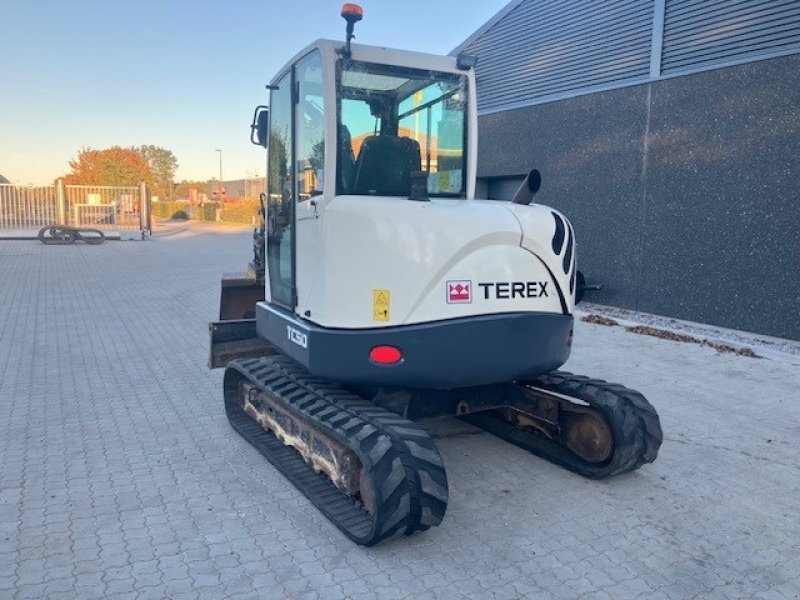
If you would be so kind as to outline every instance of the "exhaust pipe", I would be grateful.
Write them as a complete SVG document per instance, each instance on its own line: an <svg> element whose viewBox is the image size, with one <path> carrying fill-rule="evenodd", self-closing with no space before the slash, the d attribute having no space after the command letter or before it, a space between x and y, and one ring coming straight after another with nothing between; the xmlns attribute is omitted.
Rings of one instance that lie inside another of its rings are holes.
<svg viewBox="0 0 800 600"><path fill-rule="evenodd" d="M541 174L537 169L533 169L529 173L515 194L512 200L513 203L524 205L529 205L533 200L534 196L541 186Z"/></svg>

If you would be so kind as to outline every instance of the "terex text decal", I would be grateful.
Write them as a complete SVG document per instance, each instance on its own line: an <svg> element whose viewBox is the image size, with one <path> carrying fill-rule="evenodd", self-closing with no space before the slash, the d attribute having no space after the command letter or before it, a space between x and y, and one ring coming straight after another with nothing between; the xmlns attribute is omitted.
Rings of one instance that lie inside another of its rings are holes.
<svg viewBox="0 0 800 600"><path fill-rule="evenodd" d="M529 281L525 282L480 282L477 284L482 291L482 297L485 299L501 299L530 298L549 297L548 290L548 282L534 281Z"/></svg>

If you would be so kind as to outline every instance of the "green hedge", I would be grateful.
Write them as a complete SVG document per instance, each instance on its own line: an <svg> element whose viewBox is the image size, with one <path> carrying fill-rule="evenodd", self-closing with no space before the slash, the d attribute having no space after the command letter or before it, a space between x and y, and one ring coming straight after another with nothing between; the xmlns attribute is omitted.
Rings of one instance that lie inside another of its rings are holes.
<svg viewBox="0 0 800 600"><path fill-rule="evenodd" d="M224 204L210 202L200 206L193 206L186 202L175 201L171 202L152 202L152 217L163 219L178 219L199 220L212 222L217 221L217 211L219 207L219 222L246 224L253 224L253 219L258 217L259 203L259 198L248 197L225 202Z"/></svg>
<svg viewBox="0 0 800 600"><path fill-rule="evenodd" d="M221 212L221 221L233 223L253 224L253 217L257 219L259 207L259 198L243 198L232 201L225 202Z"/></svg>
<svg viewBox="0 0 800 600"><path fill-rule="evenodd" d="M166 219L175 218L188 218L188 211L189 207L188 203L174 202L162 202L160 201L151 203L151 211L153 217Z"/></svg>

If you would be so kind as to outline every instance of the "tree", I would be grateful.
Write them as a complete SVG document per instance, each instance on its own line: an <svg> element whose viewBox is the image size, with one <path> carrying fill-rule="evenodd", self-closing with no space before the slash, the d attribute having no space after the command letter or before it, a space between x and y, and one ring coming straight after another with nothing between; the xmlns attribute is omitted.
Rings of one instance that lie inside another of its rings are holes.
<svg viewBox="0 0 800 600"><path fill-rule="evenodd" d="M170 150L152 145L143 145L143 146L131 148L142 156L148 165L152 176L149 182L157 195L162 196L170 200L172 199L174 178L178 163L177 159Z"/></svg>
<svg viewBox="0 0 800 600"><path fill-rule="evenodd" d="M125 186L134 186L144 182L150 186L155 193L171 199L173 194L174 177L178 164L177 159L171 151L154 145L145 145L138 147L123 148L118 146L100 150L85 147L79 151L77 158L69 162L71 172L64 176L65 183L71 184Z"/></svg>
<svg viewBox="0 0 800 600"><path fill-rule="evenodd" d="M65 184L86 185L133 186L139 185L143 181L150 181L152 177L150 168L146 160L138 153L130 149L115 146L102 150L96 150L86 147L80 150L76 158L68 163L72 171L63 177Z"/></svg>

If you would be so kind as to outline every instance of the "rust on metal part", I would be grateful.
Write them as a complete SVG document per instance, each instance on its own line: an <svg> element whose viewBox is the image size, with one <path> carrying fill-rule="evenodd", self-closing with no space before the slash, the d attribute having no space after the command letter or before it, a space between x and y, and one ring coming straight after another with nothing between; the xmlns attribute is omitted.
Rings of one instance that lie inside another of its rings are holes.
<svg viewBox="0 0 800 600"><path fill-rule="evenodd" d="M567 448L588 462L600 463L610 458L613 450L613 433L607 421L595 411L585 409L578 411L565 411L564 441Z"/></svg>
<svg viewBox="0 0 800 600"><path fill-rule="evenodd" d="M365 482L369 478L362 473L362 465L353 451L337 441L326 436L317 428L303 421L279 404L271 401L270 397L248 382L241 382L244 411L264 429L273 433L283 444L293 447L314 471L325 474L335 486L351 497L361 493L363 503L368 511L374 504L374 493Z"/></svg>
<svg viewBox="0 0 800 600"><path fill-rule="evenodd" d="M547 437L564 444L569 450L582 459L591 463L600 463L610 459L614 449L613 432L606 418L598 410L571 401L567 398L526 384L514 384L516 391L521 392L525 399L499 411L504 419L518 427L536 429Z"/></svg>

